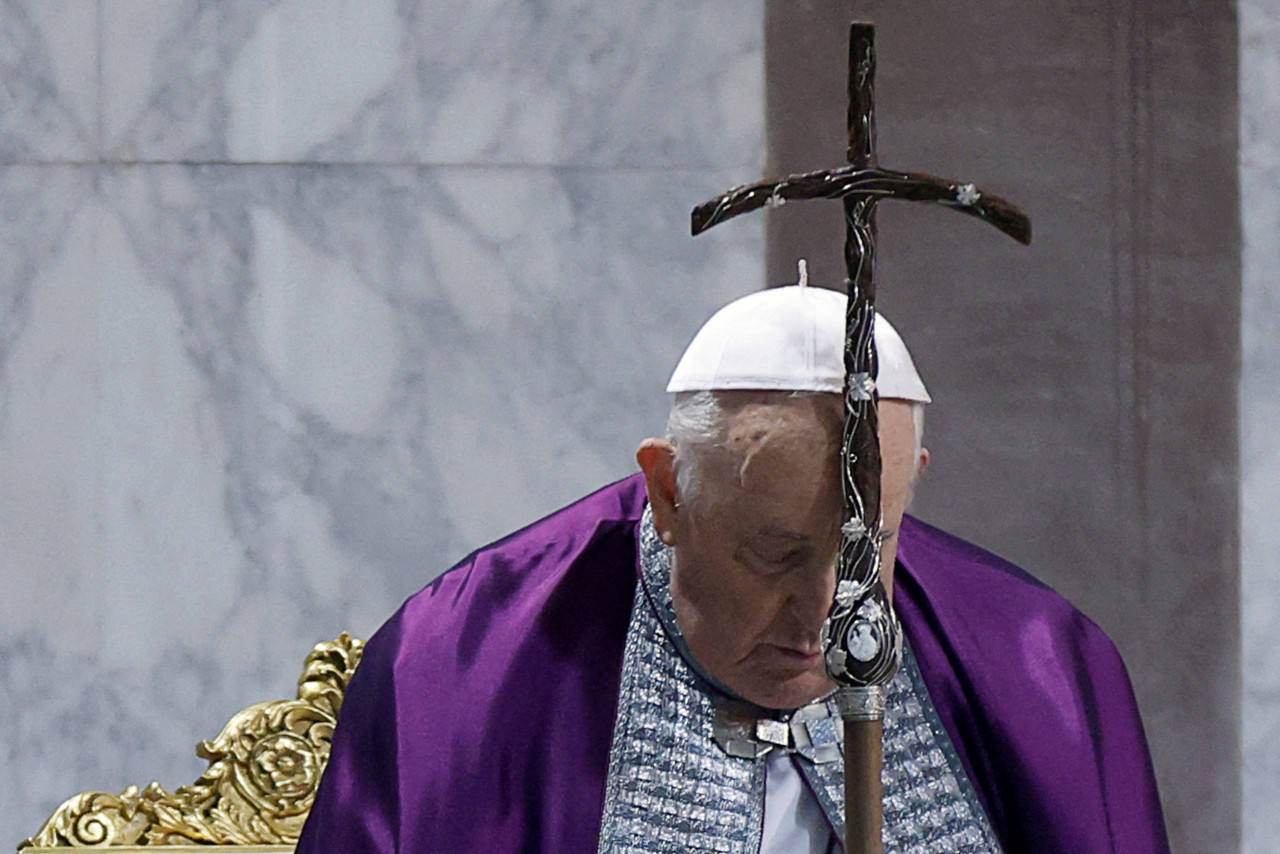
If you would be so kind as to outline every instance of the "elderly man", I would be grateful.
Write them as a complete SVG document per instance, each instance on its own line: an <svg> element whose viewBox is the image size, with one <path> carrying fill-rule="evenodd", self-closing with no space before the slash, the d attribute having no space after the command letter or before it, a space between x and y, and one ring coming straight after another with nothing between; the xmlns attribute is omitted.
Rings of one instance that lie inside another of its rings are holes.
<svg viewBox="0 0 1280 854"><path fill-rule="evenodd" d="M342 712L330 762L298 852L389 852L826 852L840 850L843 816L840 732L821 655L819 632L832 600L842 512L838 472L843 296L818 289L792 286L754 294L723 308L695 337L668 386L677 394L666 439L646 439L636 454L642 473L614 484L472 555L409 600L369 643ZM1002 560L903 515L913 479L929 459L918 443L925 390L900 339L882 318L875 326L880 368L885 580L893 586L907 641L903 667L889 687L884 743L885 831L888 850L980 852L1167 852L1168 848L1146 745L1123 664L1102 632L1057 595Z"/></svg>

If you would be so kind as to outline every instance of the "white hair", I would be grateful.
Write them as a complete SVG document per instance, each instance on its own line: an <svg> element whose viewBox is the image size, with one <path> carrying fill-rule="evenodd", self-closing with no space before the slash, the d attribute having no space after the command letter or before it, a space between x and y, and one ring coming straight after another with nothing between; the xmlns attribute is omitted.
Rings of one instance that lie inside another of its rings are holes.
<svg viewBox="0 0 1280 854"><path fill-rule="evenodd" d="M676 481L680 500L687 503L695 500L701 488L701 461L707 450L719 446L724 439L725 409L722 393L709 391L676 393L668 418L666 437L674 446ZM914 460L917 468L923 452L924 416L924 403L906 400L910 404L915 440ZM762 392L762 394L792 398L816 394L832 394L828 392Z"/></svg>
<svg viewBox="0 0 1280 854"><path fill-rule="evenodd" d="M690 502L695 499L701 486L699 462L707 449L716 446L723 440L724 414L719 394L708 391L677 393L668 417L666 437L675 447L675 468L678 493L682 501Z"/></svg>

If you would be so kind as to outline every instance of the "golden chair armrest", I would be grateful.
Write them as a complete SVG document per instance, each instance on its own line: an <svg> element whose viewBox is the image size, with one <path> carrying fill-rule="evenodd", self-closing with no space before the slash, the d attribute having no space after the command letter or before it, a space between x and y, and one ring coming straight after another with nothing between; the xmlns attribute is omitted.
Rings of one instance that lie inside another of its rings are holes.
<svg viewBox="0 0 1280 854"><path fill-rule="evenodd" d="M345 633L334 641L318 644L306 659L295 699L260 703L235 714L215 739L197 744L196 754L211 763L197 782L168 793L154 781L144 791L133 785L120 795L97 792L80 793L63 803L36 835L21 842L17 850L32 854L48 849L111 847L117 851L165 846L170 853L187 849L211 852L222 846L234 846L237 854L291 851L301 831L329 756L330 744L347 685L361 657L364 642Z"/></svg>
<svg viewBox="0 0 1280 854"><path fill-rule="evenodd" d="M291 854L295 850L293 845L254 845L250 846L232 845L175 845L163 847L165 854L217 854L221 852L228 854ZM112 846L110 850L115 854L145 854L156 851L156 846L136 846L118 847ZM63 847L48 848L44 847L29 847L22 850L24 854L63 854L67 849Z"/></svg>

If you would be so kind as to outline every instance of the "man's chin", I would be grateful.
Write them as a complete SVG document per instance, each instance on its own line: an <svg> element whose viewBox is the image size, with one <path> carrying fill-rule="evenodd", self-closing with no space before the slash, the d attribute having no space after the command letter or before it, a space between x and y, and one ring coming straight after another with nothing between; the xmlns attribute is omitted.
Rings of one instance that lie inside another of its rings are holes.
<svg viewBox="0 0 1280 854"><path fill-rule="evenodd" d="M792 709L802 707L828 694L836 688L823 671L816 673L810 672L775 680L758 680L740 690L735 689L743 698L756 705L768 709Z"/></svg>

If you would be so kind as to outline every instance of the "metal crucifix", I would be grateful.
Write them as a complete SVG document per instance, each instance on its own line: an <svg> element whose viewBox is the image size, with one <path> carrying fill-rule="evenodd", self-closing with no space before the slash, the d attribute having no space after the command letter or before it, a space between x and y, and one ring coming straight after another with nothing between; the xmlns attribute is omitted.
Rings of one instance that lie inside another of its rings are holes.
<svg viewBox="0 0 1280 854"><path fill-rule="evenodd" d="M919 173L899 172L880 168L876 163L874 116L874 27L864 22L851 25L849 60L848 166L740 186L694 209L691 228L694 235L739 214L796 200L823 198L843 200L846 228L845 254L848 294L844 359L846 372L842 483L847 519L843 527L835 598L822 632L827 672L839 687L836 699L844 718L846 854L878 854L882 851L881 754L884 687L897 671L902 655L901 629L879 576L881 526L880 495L881 466L875 389L874 302L875 205L884 198L937 203L980 218L1023 243L1030 243L1030 220L1017 207L974 187Z"/></svg>

